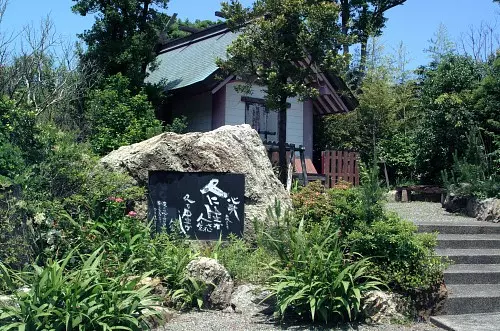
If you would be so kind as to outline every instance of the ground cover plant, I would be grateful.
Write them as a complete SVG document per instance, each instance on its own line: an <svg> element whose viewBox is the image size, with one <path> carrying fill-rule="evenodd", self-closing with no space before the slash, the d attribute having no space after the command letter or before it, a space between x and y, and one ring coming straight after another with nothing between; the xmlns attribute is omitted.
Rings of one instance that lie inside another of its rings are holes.
<svg viewBox="0 0 500 331"><path fill-rule="evenodd" d="M158 299L151 293L152 289L149 285L140 285L143 276L132 278L122 275L108 276L103 262L104 250L99 248L87 257L79 256L73 251L60 261L48 261L46 265L42 267L34 265L30 272L17 272L0 263L1 278L12 294L11 301L0 306L0 330L16 329L21 330L109 330L118 328L130 330L143 330L148 328L147 319L158 314L153 307L158 304ZM68 268L73 259L77 259L78 267ZM18 289L20 284L26 289Z"/></svg>
<svg viewBox="0 0 500 331"><path fill-rule="evenodd" d="M304 318L325 323L357 319L361 312L362 297L367 291L383 288L383 283L369 273L368 269L372 265L368 259L354 257L355 253L348 252L340 240L339 229L328 222L317 223L306 229L305 224L305 219L296 220L294 215L289 213L282 214L279 207L274 210L270 210L269 218L274 219L273 225L262 232L259 241L276 259L268 267L272 272L268 288L277 298L277 314L282 317Z"/></svg>
<svg viewBox="0 0 500 331"><path fill-rule="evenodd" d="M293 195L293 202L299 216L304 218L305 227L313 228L322 224L335 224L340 231L339 235L345 248L353 254L358 254L364 258L369 258L371 265L369 274L379 279L388 286L390 290L411 296L418 291L430 291L443 280L443 272L447 265L446 261L434 255L434 249L436 245L436 234L417 234L417 227L410 222L403 220L396 215L384 211L377 188L370 184L369 175L365 180L365 185L360 188L337 188L326 190L318 183L309 185Z"/></svg>

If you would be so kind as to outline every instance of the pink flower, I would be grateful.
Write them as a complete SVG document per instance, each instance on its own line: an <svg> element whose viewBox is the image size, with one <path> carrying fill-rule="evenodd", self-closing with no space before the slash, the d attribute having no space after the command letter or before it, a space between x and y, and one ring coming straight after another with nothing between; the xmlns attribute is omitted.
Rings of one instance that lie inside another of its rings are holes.
<svg viewBox="0 0 500 331"><path fill-rule="evenodd" d="M115 200L113 201L120 203L124 201L122 198L115 198Z"/></svg>
<svg viewBox="0 0 500 331"><path fill-rule="evenodd" d="M127 215L127 216L132 217L138 216L136 215L138 214L134 211L129 211Z"/></svg>

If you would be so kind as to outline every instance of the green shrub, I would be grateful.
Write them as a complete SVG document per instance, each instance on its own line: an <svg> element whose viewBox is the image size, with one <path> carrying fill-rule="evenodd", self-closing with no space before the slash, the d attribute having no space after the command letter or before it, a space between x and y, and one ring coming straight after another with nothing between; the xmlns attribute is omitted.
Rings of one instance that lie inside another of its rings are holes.
<svg viewBox="0 0 500 331"><path fill-rule="evenodd" d="M383 191L380 186L379 173L379 166L375 163L370 167L361 167L361 182L362 184L359 189L361 197L362 219L365 223L370 223L376 220L383 218L384 214L383 207Z"/></svg>
<svg viewBox="0 0 500 331"><path fill-rule="evenodd" d="M347 239L347 245L351 250L371 259L373 263L372 272L386 282L392 290L405 292L417 288L429 288L441 282L446 264L440 257L435 256L434 251L436 244L436 234L416 233L417 228L413 223L402 220L394 214L384 219L375 221L369 225L365 225L351 232Z"/></svg>
<svg viewBox="0 0 500 331"><path fill-rule="evenodd" d="M104 88L95 90L91 93L87 109L87 118L90 128L90 135L89 139L93 149L98 155L103 155L121 146L130 144L142 141L162 132L161 122L155 118L154 110L152 105L148 100L146 93L142 89L138 94L133 95L129 87L131 80L119 74L107 78Z"/></svg>
<svg viewBox="0 0 500 331"><path fill-rule="evenodd" d="M26 233L27 228L23 222L24 214L17 198L19 187L8 180L4 181L0 177L0 262L17 269L21 269L25 265L30 262L31 256L31 248L29 238Z"/></svg>
<svg viewBox="0 0 500 331"><path fill-rule="evenodd" d="M494 161L494 156L486 154L486 150L483 140L478 128L472 128L467 135L468 144L464 156L460 159L456 151L453 156L453 166L451 171L443 170L442 175L443 182L449 192L460 196L481 198L500 197L500 172L495 168Z"/></svg>
<svg viewBox="0 0 500 331"><path fill-rule="evenodd" d="M306 222L306 229L310 224L321 223L330 223L340 229L342 235L351 231L357 222L361 220L363 216L363 212L361 203L362 201L358 190L346 188L337 188L325 190L323 185L319 182L313 182L292 195L292 200L295 213L297 219L304 219Z"/></svg>
<svg viewBox="0 0 500 331"><path fill-rule="evenodd" d="M201 308L203 303L202 299L206 287L203 284L188 276L186 268L187 264L198 256L199 253L194 245L183 238L177 238L166 233L162 233L156 235L153 239L150 246L152 253L152 258L149 262L147 268L154 268L157 275L163 280L163 284L167 290L167 305L172 306L178 309L187 309L193 307Z"/></svg>
<svg viewBox="0 0 500 331"><path fill-rule="evenodd" d="M313 224L307 232L303 220L297 223L288 219L294 217L288 213L283 216L274 215L283 220L277 223L274 231L260 233L260 242L278 259L270 265L273 274L269 288L277 299L277 313L283 317L288 313L292 313L304 318L322 321L326 323L336 320L355 320L361 311L361 302L364 292L378 288L382 283L369 274L370 262L365 259L352 260L353 255L346 254L339 240L338 230L327 223ZM281 233L280 237L275 235Z"/></svg>
<svg viewBox="0 0 500 331"><path fill-rule="evenodd" d="M150 294L151 288L147 286L138 287L142 277L107 277L103 271L103 250L97 250L88 257L81 259L81 266L76 269L68 270L67 266L74 257L71 253L61 261L51 261L44 267L34 266L34 272L27 274L22 274L8 269L5 265L1 264L2 279L11 285L14 300L12 304L0 306L0 327L5 330L17 328L23 330L109 330L118 328L130 330L145 330L150 329L145 319L149 316L156 314L153 308L157 300ZM18 282L23 282L28 289L27 291L20 290L14 285Z"/></svg>
<svg viewBox="0 0 500 331"><path fill-rule="evenodd" d="M242 239L231 235L227 241L220 240L214 244L210 243L208 249L202 250L201 255L217 259L228 271L233 279L238 282L264 283L270 275L270 271L266 269L264 261L269 261L270 257L267 251L262 247L256 247Z"/></svg>

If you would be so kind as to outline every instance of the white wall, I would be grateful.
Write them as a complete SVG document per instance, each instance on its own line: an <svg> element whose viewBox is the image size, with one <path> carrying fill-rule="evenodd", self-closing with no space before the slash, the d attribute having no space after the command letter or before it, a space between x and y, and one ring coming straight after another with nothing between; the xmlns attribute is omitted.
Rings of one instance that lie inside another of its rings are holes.
<svg viewBox="0 0 500 331"><path fill-rule="evenodd" d="M241 102L241 96L244 95L236 91L234 87L241 83L234 82L226 84L225 125L236 125L245 123L245 102ZM287 112L287 137L286 142L297 145L303 145L303 103L294 98L289 98L287 101L292 105ZM263 99L266 93L261 90L264 88L254 85L252 88L252 94L248 95L250 97Z"/></svg>
<svg viewBox="0 0 500 331"><path fill-rule="evenodd" d="M187 118L188 126L187 130L190 132L206 132L212 130L212 96L210 91L186 98L178 98L172 106L172 113L174 117L178 117L184 114Z"/></svg>

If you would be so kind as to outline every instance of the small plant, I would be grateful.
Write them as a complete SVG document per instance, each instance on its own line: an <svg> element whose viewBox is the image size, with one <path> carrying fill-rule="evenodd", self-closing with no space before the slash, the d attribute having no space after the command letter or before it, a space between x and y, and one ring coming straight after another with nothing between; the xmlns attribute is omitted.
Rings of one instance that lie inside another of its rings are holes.
<svg viewBox="0 0 500 331"><path fill-rule="evenodd" d="M213 246L213 250L207 255L205 256L217 259L228 271L233 279L238 282L264 283L270 275L269 269L263 268L265 264L263 261L268 261L270 257L267 251L261 247L254 247L248 242L231 234L227 241L220 240Z"/></svg>
<svg viewBox="0 0 500 331"><path fill-rule="evenodd" d="M362 184L360 189L361 195L363 215L363 219L366 223L370 223L376 220L381 218L383 215L383 209L382 205L383 191L380 186L379 173L379 167L375 161L370 168L366 168L361 170L361 182Z"/></svg>
<svg viewBox="0 0 500 331"><path fill-rule="evenodd" d="M444 270L447 266L447 262L433 253L436 245L436 234L416 233L417 228L413 223L402 220L394 214L363 226L351 232L347 238L347 244L350 248L366 257L371 257L372 264L372 272L386 282L391 289L405 293L416 288L427 289L441 282Z"/></svg>
<svg viewBox="0 0 500 331"><path fill-rule="evenodd" d="M157 314L153 308L157 303L156 298L150 294L151 288L146 285L139 288L139 282L144 277L107 277L103 271L103 254L102 249L98 249L86 258L77 257L70 253L62 261L49 261L45 267L33 266L34 271L30 273L22 273L10 270L5 265L0 264L1 279L9 285L14 299L12 303L0 306L0 329L5 330L15 329L24 330L109 330L117 328L131 330L148 330L147 317ZM79 259L81 263L79 268L68 270L67 265L74 259ZM27 290L18 290L17 283L22 283Z"/></svg>
<svg viewBox="0 0 500 331"><path fill-rule="evenodd" d="M453 193L459 196L464 196L480 198L500 197L500 173L494 167L492 157L486 154L483 140L478 128L473 128L467 135L468 144L464 155L461 159L456 152L453 155L453 168L449 173L445 170L442 171L442 179L449 192Z"/></svg>
<svg viewBox="0 0 500 331"><path fill-rule="evenodd" d="M306 232L303 219L296 227L294 221L286 220L294 216L288 214L281 217L284 219L277 225L282 233L280 237L275 236L276 231L261 233L261 242L277 257L276 261L269 266L273 273L269 288L276 296L278 313L282 318L289 314L305 318L309 318L314 321L319 320L326 323L336 320L355 320L361 310L361 300L364 292L378 288L383 284L369 274L370 262L366 259L353 260L353 256L345 253L339 240L338 231L327 223L315 224Z"/></svg>
<svg viewBox="0 0 500 331"><path fill-rule="evenodd" d="M292 195L292 199L295 212L298 219L304 218L306 228L311 224L327 222L338 227L342 236L351 231L357 222L362 219L363 215L361 205L362 200L359 190L350 188L344 185L326 191L324 187L320 182L314 182L309 184L299 192Z"/></svg>
<svg viewBox="0 0 500 331"><path fill-rule="evenodd" d="M166 295L167 305L180 309L188 309L194 307L201 308L203 303L202 297L206 286L187 275L186 267L188 263L197 257L198 253L195 248L182 238L177 238L164 232L155 236L152 240L150 246L152 256L148 263L149 267L156 269L155 274L162 279L167 291Z"/></svg>

